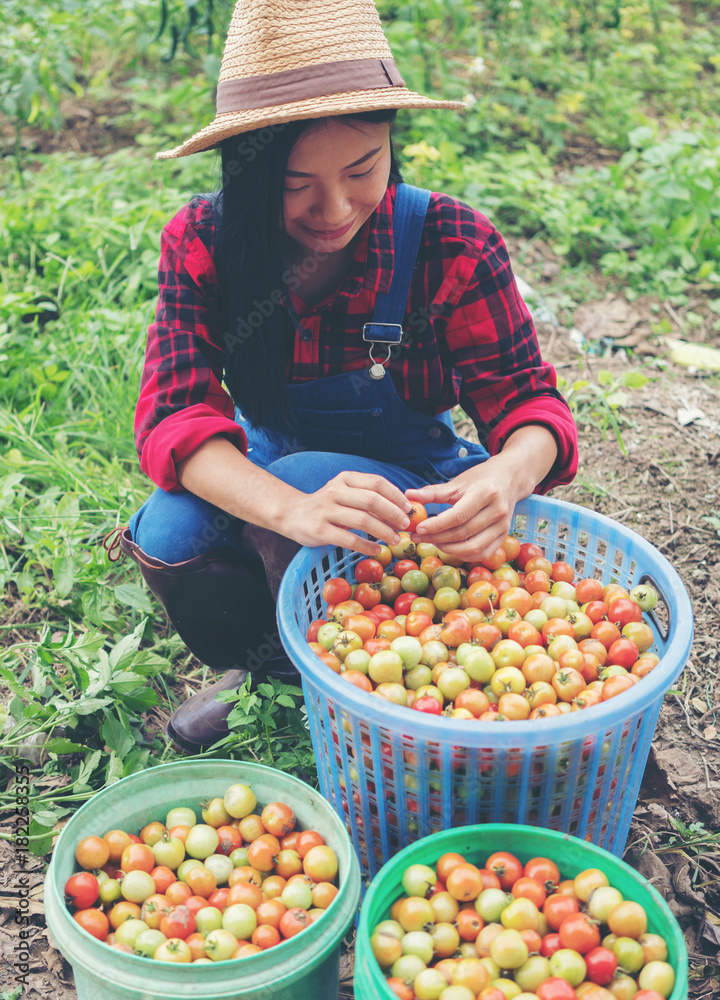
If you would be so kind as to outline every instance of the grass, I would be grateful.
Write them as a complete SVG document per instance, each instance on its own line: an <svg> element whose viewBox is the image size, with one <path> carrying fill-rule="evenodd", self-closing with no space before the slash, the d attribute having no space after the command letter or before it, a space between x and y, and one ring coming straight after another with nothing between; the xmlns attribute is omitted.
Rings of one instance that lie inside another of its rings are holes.
<svg viewBox="0 0 720 1000"><path fill-rule="evenodd" d="M158 165L151 157L208 122L230 2L168 2L164 24L159 0L120 0L110 7L97 1L53 0L32 11L17 0L8 0L0 52L0 108L6 126L0 187L0 356L5 374L0 389L0 580L6 608L0 626L0 676L5 692L2 760L29 761L33 769L32 850L45 856L56 824L106 783L176 756L160 732L154 709L175 704L177 682L203 679L176 635L171 635L134 567L108 563L100 540L138 507L151 487L138 468L131 432L147 327L154 314L159 237L162 226L192 193L215 187L219 168L211 155ZM720 328L720 149L716 117L720 96L720 1L676 5L660 0L630 3L548 0L420 0L411 3L379 0L387 34L409 87L469 101L465 115L419 112L401 119L396 130L407 180L453 193L482 209L509 237L548 245L560 267L551 306L567 317L580 299L606 289L655 296L680 309L699 296L709 304L697 323ZM314 778L314 762L297 690L275 682L234 695L233 735L214 750L215 755L249 757ZM135 143L102 156L70 152L30 153L22 143L29 134L48 137L62 127L66 100L103 104L103 129L134 133ZM638 371L618 381L610 376L565 387L577 417L622 441L625 396L648 376Z"/></svg>

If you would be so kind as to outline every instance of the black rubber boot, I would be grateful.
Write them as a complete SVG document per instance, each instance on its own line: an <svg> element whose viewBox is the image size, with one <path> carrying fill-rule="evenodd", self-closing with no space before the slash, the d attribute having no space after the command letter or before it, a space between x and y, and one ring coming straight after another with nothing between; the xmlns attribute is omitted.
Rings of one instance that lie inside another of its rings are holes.
<svg viewBox="0 0 720 1000"><path fill-rule="evenodd" d="M148 586L163 606L171 622L191 652L206 665L226 672L222 679L186 701L173 714L166 728L167 735L186 749L195 750L211 745L230 733L226 721L233 705L214 701L218 692L238 687L249 673L280 677L288 681L297 681L298 674L282 648L275 619L275 599L266 582L263 563L253 549L245 556L230 548L218 549L175 565L148 556L132 539L128 528L119 535L119 549L137 563ZM279 559L268 558L274 567L279 567ZM268 531L273 541L282 537ZM253 628L246 625L250 617Z"/></svg>

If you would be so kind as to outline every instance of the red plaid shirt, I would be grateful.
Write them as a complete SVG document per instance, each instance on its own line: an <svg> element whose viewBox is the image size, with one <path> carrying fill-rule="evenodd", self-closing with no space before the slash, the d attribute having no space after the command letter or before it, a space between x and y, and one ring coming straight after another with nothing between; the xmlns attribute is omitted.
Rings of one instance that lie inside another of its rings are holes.
<svg viewBox="0 0 720 1000"><path fill-rule="evenodd" d="M531 317L519 294L502 237L483 215L447 195L432 194L408 299L403 346L394 350L387 368L399 395L409 407L427 415L437 415L460 403L477 427L491 454L498 453L511 432L525 424L545 424L559 444L555 466L538 491L571 481L577 469L577 431L567 405L557 390L554 368L542 361ZM213 435L224 435L246 453L245 432L233 421L234 406L223 385L223 344L217 321L217 280L212 250L214 228L212 205L197 195L166 225L162 233L157 313L150 327L135 423L136 441L143 470L164 490L179 489L175 466ZM369 367L368 346L362 339L362 325L371 319L377 294L387 292L393 272L393 211L395 186L391 184L379 205L360 232L350 270L333 293L309 309L294 293L292 299L308 340L289 329L294 345L287 369L287 383L305 382Z"/></svg>

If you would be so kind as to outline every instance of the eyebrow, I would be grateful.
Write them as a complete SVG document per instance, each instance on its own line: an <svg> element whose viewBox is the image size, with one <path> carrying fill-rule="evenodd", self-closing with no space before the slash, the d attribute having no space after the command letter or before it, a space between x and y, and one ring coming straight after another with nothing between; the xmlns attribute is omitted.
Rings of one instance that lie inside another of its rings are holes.
<svg viewBox="0 0 720 1000"><path fill-rule="evenodd" d="M346 170L359 166L381 151L382 146L367 153L357 160L341 169ZM312 177L312 174L290 170L286 170L286 176L291 177Z"/></svg>

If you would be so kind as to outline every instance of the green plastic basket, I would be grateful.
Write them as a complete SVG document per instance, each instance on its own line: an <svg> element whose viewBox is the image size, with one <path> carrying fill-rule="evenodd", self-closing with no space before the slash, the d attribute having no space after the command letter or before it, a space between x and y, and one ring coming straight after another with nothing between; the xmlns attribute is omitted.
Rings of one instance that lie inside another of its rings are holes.
<svg viewBox="0 0 720 1000"><path fill-rule="evenodd" d="M688 957L684 939L678 924L662 897L642 876L625 863L601 848L570 835L535 827L503 824L484 824L443 831L427 837L403 849L380 870L373 880L362 904L356 944L354 986L355 1000L396 1000L396 996L386 984L385 976L373 956L369 942L372 931L378 922L389 917L391 905L403 894L402 874L409 865L419 862L433 866L445 852L457 852L473 863L482 863L493 850L510 851L524 863L536 856L549 857L557 864L563 877L573 877L583 870L592 867L604 871L610 882L626 898L640 903L646 909L649 931L665 937L669 951L669 960L676 973L676 984L669 1000L688 1000Z"/></svg>
<svg viewBox="0 0 720 1000"><path fill-rule="evenodd" d="M340 942L355 918L360 892L359 865L343 825L328 803L305 783L291 776L260 765L221 760L177 762L143 771L111 785L86 803L66 824L56 846L45 884L46 923L60 951L72 965L79 1000L271 1000L336 1000L338 991ZM182 805L196 808L200 800L223 795L228 786L236 782L252 784L261 804L284 799L296 811L299 827L317 829L339 857L339 892L327 913L300 934L260 954L241 960L219 961L209 965L163 963L110 948L81 929L65 905L63 896L65 883L75 869L74 848L83 837L119 827L135 832L154 819L163 819L169 809Z"/></svg>

